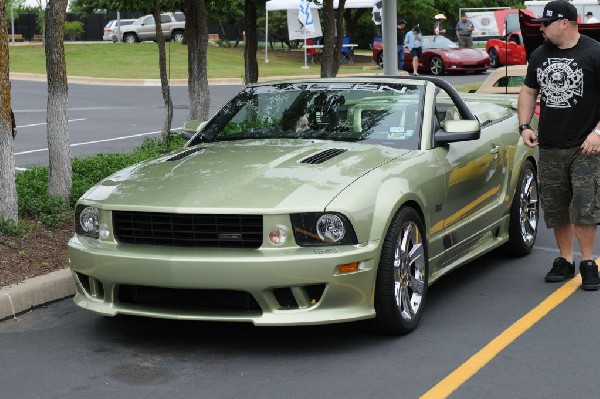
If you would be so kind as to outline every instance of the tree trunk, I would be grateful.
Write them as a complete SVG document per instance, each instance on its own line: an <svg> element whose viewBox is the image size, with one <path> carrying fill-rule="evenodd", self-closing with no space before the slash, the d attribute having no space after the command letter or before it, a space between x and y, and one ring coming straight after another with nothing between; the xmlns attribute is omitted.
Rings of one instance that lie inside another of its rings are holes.
<svg viewBox="0 0 600 399"><path fill-rule="evenodd" d="M324 45L322 54L321 55L321 77L335 77L334 67L335 45L335 11L333 7L333 0L323 0L323 21L321 25L322 26ZM341 52L339 56L341 57Z"/></svg>
<svg viewBox="0 0 600 399"><path fill-rule="evenodd" d="M66 202L68 201L72 183L72 174L67 111L68 107L68 89L66 65L64 50L64 26L66 14L67 0L49 0L45 12L45 49L48 90L47 109L47 130L49 157L49 173L48 192L50 196L58 196Z"/></svg>
<svg viewBox="0 0 600 399"><path fill-rule="evenodd" d="M15 161L13 153L12 123L11 114L11 86L9 78L9 66L8 33L6 9L6 1L0 1L0 218L18 223L18 208L15 178Z"/></svg>
<svg viewBox="0 0 600 399"><path fill-rule="evenodd" d="M254 83L258 81L259 71L258 72L257 53L258 46L257 37L257 11L256 6L253 0L245 0L245 26L246 38L244 55L245 65L245 84Z"/></svg>
<svg viewBox="0 0 600 399"><path fill-rule="evenodd" d="M164 141L168 140L169 135L171 128L173 113L173 106L171 97L166 62L165 38L162 31L161 12L161 5L159 0L154 3L154 9L153 13L155 21L156 36L159 53L159 69L161 85L161 89L166 112L163 127L160 133Z"/></svg>
<svg viewBox="0 0 600 399"><path fill-rule="evenodd" d="M208 120L210 102L210 96L208 83L207 70L208 34L207 12L205 0L186 0L186 24L185 33L188 43L188 91L190 102L190 109L189 120Z"/></svg>

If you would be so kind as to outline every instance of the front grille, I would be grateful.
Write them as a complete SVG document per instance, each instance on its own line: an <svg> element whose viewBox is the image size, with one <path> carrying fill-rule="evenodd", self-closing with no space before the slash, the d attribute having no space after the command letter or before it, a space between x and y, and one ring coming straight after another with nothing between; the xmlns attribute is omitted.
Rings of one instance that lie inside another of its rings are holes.
<svg viewBox="0 0 600 399"><path fill-rule="evenodd" d="M125 304L161 308L178 309L187 311L207 313L222 313L226 312L235 313L245 312L243 313L261 314L262 310L257 302L252 295L244 291L224 290L196 289L181 289L128 285L120 285L118 289L118 299L120 303Z"/></svg>
<svg viewBox="0 0 600 399"><path fill-rule="evenodd" d="M121 211L113 211L114 234L118 241L129 244L186 247L225 248L259 248L262 243L263 222L262 215L207 215L156 213Z"/></svg>

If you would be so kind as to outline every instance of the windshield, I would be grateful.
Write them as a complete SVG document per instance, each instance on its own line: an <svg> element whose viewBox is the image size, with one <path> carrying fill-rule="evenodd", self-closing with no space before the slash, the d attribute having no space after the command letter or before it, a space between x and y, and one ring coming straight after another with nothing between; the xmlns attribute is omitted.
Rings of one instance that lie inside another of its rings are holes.
<svg viewBox="0 0 600 399"><path fill-rule="evenodd" d="M255 86L244 89L214 116L189 145L194 145L202 141L217 141L255 139L315 139L375 143L398 148L417 149L419 140L420 109L423 87L415 84L398 84L310 82Z"/></svg>
<svg viewBox="0 0 600 399"><path fill-rule="evenodd" d="M458 44L457 44L445 37L441 36L424 36L423 49L438 49L455 48L459 48Z"/></svg>

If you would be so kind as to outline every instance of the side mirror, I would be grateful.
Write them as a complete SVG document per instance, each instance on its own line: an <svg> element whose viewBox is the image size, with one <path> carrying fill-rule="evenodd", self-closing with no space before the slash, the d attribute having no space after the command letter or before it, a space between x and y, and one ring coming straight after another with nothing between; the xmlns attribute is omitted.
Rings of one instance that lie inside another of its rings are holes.
<svg viewBox="0 0 600 399"><path fill-rule="evenodd" d="M181 134L184 138L189 139L197 133L201 131L207 123L207 121L194 120L190 120L190 121L185 122L181 130Z"/></svg>
<svg viewBox="0 0 600 399"><path fill-rule="evenodd" d="M436 144L445 144L455 142L476 140L480 138L481 130L479 121L475 120L447 120L442 123L443 127L443 130L438 130L434 136Z"/></svg>

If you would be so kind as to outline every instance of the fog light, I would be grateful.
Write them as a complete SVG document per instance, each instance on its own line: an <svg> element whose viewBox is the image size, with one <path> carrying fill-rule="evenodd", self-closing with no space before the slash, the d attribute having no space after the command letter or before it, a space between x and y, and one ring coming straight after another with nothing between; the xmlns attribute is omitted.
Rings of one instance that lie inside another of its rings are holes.
<svg viewBox="0 0 600 399"><path fill-rule="evenodd" d="M337 266L340 273L349 273L358 270L359 262L354 262L350 263Z"/></svg>
<svg viewBox="0 0 600 399"><path fill-rule="evenodd" d="M276 227L276 228L271 229L269 233L269 241L274 245L281 245L285 243L287 239L287 234L286 230L280 227Z"/></svg>

